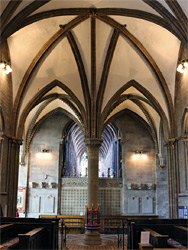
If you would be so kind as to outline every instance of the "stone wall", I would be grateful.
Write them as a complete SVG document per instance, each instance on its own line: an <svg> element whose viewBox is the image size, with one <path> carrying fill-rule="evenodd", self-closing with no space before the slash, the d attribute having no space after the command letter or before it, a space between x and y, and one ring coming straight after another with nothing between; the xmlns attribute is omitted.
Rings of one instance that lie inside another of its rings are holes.
<svg viewBox="0 0 188 250"><path fill-rule="evenodd" d="M69 118L65 115L56 113L48 119L43 122L37 131L33 139L31 144L29 158L28 177L28 181L29 191L27 195L27 217L38 217L39 213L44 213L57 214L58 198L58 182L59 160L59 148L62 141L62 131ZM43 145L50 150L51 158L49 159L38 159L37 154Z"/></svg>
<svg viewBox="0 0 188 250"><path fill-rule="evenodd" d="M168 217L168 191L167 170L160 172L158 168L156 168L156 152L153 139L148 131L147 127L138 120L136 116L135 116L129 112L125 112L116 118L116 124L120 130L122 139L121 143L122 145L123 188L123 215L132 214L140 214L144 213L151 214L156 214L160 217ZM144 159L140 157L139 159L134 159L134 155L136 150L141 151L145 154L146 158Z"/></svg>
<svg viewBox="0 0 188 250"><path fill-rule="evenodd" d="M120 130L122 138L121 142L122 154L123 178L101 178L99 181L99 203L101 207L101 215L153 215L157 214L161 217L168 217L168 193L167 170L156 168L156 154L153 141L146 127L139 122L130 114L125 113L116 119L116 123ZM32 217L38 217L39 214L56 214L58 205L58 191L59 151L59 146L62 141L61 137L63 128L68 120L67 116L60 114L55 114L47 120L43 122L37 131L32 141L28 158L28 175L27 216ZM61 214L84 214L85 206L87 203L87 178L62 178L61 197ZM50 150L51 158L47 160L39 160L36 155L43 144ZM106 164L112 165L114 158L113 152L114 146L112 143L106 159ZM133 160L135 150L142 150L146 155L146 159ZM73 147L72 143L70 149L73 152ZM68 157L72 156L72 152Z"/></svg>
<svg viewBox="0 0 188 250"><path fill-rule="evenodd" d="M183 120L185 112L186 110L188 113L188 70L183 74L177 74L176 79L176 87L175 92L176 90L175 103L175 119L177 131L177 138L176 136L177 141L176 142L178 146L178 152L177 150L178 158L177 164L178 174L178 178L179 197L179 205L182 206L187 206L188 202L188 148L188 134L184 134L183 127ZM188 57L187 56L187 52L185 49L184 54L184 58Z"/></svg>

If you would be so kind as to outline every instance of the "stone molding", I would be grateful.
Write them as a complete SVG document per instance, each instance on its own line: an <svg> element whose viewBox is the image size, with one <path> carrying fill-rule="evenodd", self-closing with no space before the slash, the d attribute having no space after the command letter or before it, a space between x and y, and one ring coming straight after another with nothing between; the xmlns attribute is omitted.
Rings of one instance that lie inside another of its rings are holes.
<svg viewBox="0 0 188 250"><path fill-rule="evenodd" d="M62 187L87 187L88 183L88 179L86 178L62 178ZM108 178L101 178L103 179L99 179L99 188L122 188L122 179L120 178L116 178L112 179Z"/></svg>
<svg viewBox="0 0 188 250"><path fill-rule="evenodd" d="M98 138L86 138L85 141L86 146L89 147L95 147L93 148L97 147L100 147L101 143L102 143L102 139Z"/></svg>

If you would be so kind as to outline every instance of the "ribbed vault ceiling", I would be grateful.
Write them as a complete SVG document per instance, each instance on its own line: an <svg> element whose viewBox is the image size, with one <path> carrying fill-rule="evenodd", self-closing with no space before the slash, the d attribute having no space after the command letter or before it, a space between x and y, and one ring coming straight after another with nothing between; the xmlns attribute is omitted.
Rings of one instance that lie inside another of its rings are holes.
<svg viewBox="0 0 188 250"><path fill-rule="evenodd" d="M32 133L32 129L41 119L54 110L60 109L79 125L86 137L101 137L102 132L106 126L116 115L124 110L129 110L142 118L150 128L155 142L159 141L159 129L161 121L166 132L166 137L173 136L175 132L173 116L177 73L176 69L178 62L187 46L188 24L187 18L188 12L188 2L184 0L152 0L80 1L7 1L1 1L1 45L7 41L10 54L9 59L12 69L12 98L13 102L12 125L12 132L15 137L22 138L23 132L28 139ZM6 59L2 52L2 59ZM188 77L186 74L180 77Z"/></svg>

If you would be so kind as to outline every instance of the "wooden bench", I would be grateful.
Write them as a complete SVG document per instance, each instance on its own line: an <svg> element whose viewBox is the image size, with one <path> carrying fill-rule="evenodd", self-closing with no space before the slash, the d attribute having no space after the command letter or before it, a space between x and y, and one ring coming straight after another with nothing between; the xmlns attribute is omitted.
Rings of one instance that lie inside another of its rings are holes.
<svg viewBox="0 0 188 250"><path fill-rule="evenodd" d="M7 230L8 240L7 238L7 243L12 242L12 238L18 237L18 233L19 234L21 238L21 235L28 234L29 231L33 235L30 239L38 237L42 237L43 233L43 231L44 231L45 238L43 241L43 249L57 249L58 247L58 227L59 219L44 219L24 218L1 218L1 222L2 228L7 228L3 226L9 223L13 225L13 229L9 227L10 230ZM36 231L36 228L43 228L46 229L41 231L40 233ZM32 241L36 241L36 239ZM18 248L19 247L15 248L18 249Z"/></svg>
<svg viewBox="0 0 188 250"><path fill-rule="evenodd" d="M123 233L126 233L127 224L127 220L125 218L121 217L111 217L109 218L104 218L104 233L106 234L110 233L111 234L117 234L119 229L119 233L123 234L122 233L122 226L124 223L124 228L125 232Z"/></svg>
<svg viewBox="0 0 188 250"><path fill-rule="evenodd" d="M66 232L66 233L75 232L75 230L78 230L81 234L82 232L82 218L78 218L74 217L75 218L69 217L65 217L67 218L62 218L62 222L64 226L66 226L67 231Z"/></svg>
<svg viewBox="0 0 188 250"><path fill-rule="evenodd" d="M139 249L142 250L153 250L153 246L154 245L150 244L139 243Z"/></svg>
<svg viewBox="0 0 188 250"><path fill-rule="evenodd" d="M45 239L45 228L43 227L39 227L41 228L36 228L24 234L18 234L19 240L19 249L45 249L43 241L44 243Z"/></svg>
<svg viewBox="0 0 188 250"><path fill-rule="evenodd" d="M159 217L157 216L101 216L101 232L104 233L111 233L116 234L118 229L119 228L120 228L119 233L123 233L122 230L122 226L124 223L124 232L126 235L127 231L127 220L130 219L146 219L151 218L156 219Z"/></svg>
<svg viewBox="0 0 188 250"><path fill-rule="evenodd" d="M146 231L150 232L150 242L153 246L154 247L168 247L168 242L167 242L169 238L169 235L164 235L160 234L157 232L151 229L147 228L143 228L144 231Z"/></svg>
<svg viewBox="0 0 188 250"><path fill-rule="evenodd" d="M128 219L127 222L127 248L131 250L134 249L138 249L139 247L140 238L141 232L144 229L149 229L154 231L161 235L166 235L167 232L169 236L169 238L167 241L168 245L166 246L161 246L161 248L166 248L173 247L173 246L169 244L169 239L171 238L175 241L179 241L178 231L176 231L175 226L182 226L187 228L187 220L185 219ZM180 241L181 244L183 245L182 248L187 246ZM184 240L186 240L186 237L184 237ZM164 240L164 237L163 239L160 240Z"/></svg>
<svg viewBox="0 0 188 250"><path fill-rule="evenodd" d="M14 248L14 250L16 246L17 248L19 243L19 239L18 237L14 237L13 234L13 229L14 225L12 224L2 224L4 225L0 225L0 246L1 246L0 248L1 250L10 249Z"/></svg>
<svg viewBox="0 0 188 250"><path fill-rule="evenodd" d="M0 246L0 250L15 249L19 249L19 239L18 237L14 237L14 238L9 239L5 241L0 244L1 248Z"/></svg>
<svg viewBox="0 0 188 250"><path fill-rule="evenodd" d="M5 225L0 225L0 243L1 243L7 240L8 238L9 237L10 237L9 233L12 228L13 230L13 224L3 224Z"/></svg>

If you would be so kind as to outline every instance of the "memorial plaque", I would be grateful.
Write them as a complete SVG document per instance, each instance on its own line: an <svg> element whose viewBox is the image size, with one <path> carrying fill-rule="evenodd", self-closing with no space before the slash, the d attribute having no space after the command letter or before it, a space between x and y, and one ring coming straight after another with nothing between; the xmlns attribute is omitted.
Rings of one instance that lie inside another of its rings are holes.
<svg viewBox="0 0 188 250"><path fill-rule="evenodd" d="M50 196L45 197L44 202L44 213L54 213L55 211L55 197L48 195Z"/></svg>
<svg viewBox="0 0 188 250"><path fill-rule="evenodd" d="M152 214L153 212L153 197L147 196L143 197L142 198L142 213L145 214Z"/></svg>
<svg viewBox="0 0 188 250"><path fill-rule="evenodd" d="M33 213L39 213L40 211L40 209L41 197L40 197L37 195L33 195L31 199L31 209Z"/></svg>
<svg viewBox="0 0 188 250"><path fill-rule="evenodd" d="M128 199L128 213L131 214L138 214L139 212L139 198L134 196L130 197Z"/></svg>

